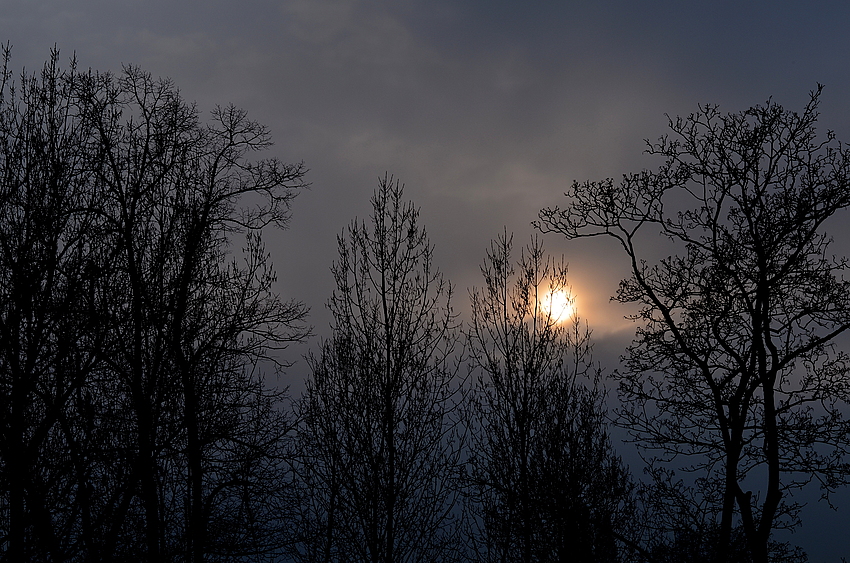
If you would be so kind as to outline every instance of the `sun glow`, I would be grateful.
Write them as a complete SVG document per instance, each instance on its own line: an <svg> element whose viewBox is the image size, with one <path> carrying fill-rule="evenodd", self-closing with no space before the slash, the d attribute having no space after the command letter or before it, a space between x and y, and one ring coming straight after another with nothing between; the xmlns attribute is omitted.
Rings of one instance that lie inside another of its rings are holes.
<svg viewBox="0 0 850 563"><path fill-rule="evenodd" d="M540 303L541 311L555 323L561 323L570 319L574 313L574 298L569 291L561 289L552 289L546 293Z"/></svg>

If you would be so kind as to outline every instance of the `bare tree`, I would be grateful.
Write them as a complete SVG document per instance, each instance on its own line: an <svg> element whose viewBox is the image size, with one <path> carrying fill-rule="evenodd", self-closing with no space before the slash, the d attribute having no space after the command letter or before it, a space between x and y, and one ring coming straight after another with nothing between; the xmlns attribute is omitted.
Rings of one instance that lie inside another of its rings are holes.
<svg viewBox="0 0 850 563"><path fill-rule="evenodd" d="M369 225L355 220L339 241L339 258L332 268L337 287L328 305L334 317L332 337L322 345L319 355L310 359L312 373L299 407L300 420L298 449L302 456L299 472L306 487L304 524L306 536L301 546L300 559L312 561L418 562L449 560L453 554L455 529L451 513L457 496L452 482L459 463L460 449L455 429L453 396L458 392L454 357L457 340L451 303L451 288L432 264L432 250L413 205L402 201L403 189L398 182L384 176L372 199L373 213Z"/></svg>
<svg viewBox="0 0 850 563"><path fill-rule="evenodd" d="M94 273L108 261L108 254L92 254L103 249L98 232L102 198L89 190L96 158L85 149L94 132L77 118L80 105L79 75L74 66L62 71L55 49L39 74L21 76L17 84L10 73L8 45L3 48L4 63L0 77L0 469L0 551L8 561L70 560L92 541L89 525L93 498L86 480L91 465L78 447L85 438L75 432L88 425L84 420L88 381L96 374L99 354L107 332L98 322L104 306Z"/></svg>
<svg viewBox="0 0 850 563"><path fill-rule="evenodd" d="M848 261L833 257L825 223L850 204L850 152L829 133L823 139L815 134L820 86L801 113L790 112L773 102L724 116L715 106L703 106L693 115L669 121L672 133L647 150L666 160L658 170L627 175L620 181L574 183L567 193L567 207L542 210L539 228L574 238L608 235L618 242L631 266L631 277L621 283L616 300L639 304L637 336L619 380L623 405L619 418L643 447L655 451L660 459L684 458L706 485L719 490L720 513L717 560L724 560L738 518L754 562L766 562L772 531L797 525L797 511L789 493L815 479L826 494L847 483L850 467L847 462L848 424L841 411L848 398L847 355L833 346L836 338L850 328L850 284L843 277ZM673 244L678 253L650 265L642 234L653 228Z"/></svg>
<svg viewBox="0 0 850 563"><path fill-rule="evenodd" d="M195 108L183 102L170 82L155 79L135 68L127 68L117 81L106 75L92 82L92 111L86 116L97 126L102 164L98 180L110 199L111 227L119 258L114 284L125 291L114 328L120 344L108 358L122 385L138 449L128 454L133 463L131 474L138 483L146 552L150 561L181 553L189 561L203 561L209 551L246 550L245 546L228 546L213 542L207 531L217 518L227 517L214 510L231 491L243 499L250 482L256 483L257 474L246 475L239 463L233 464L234 444L256 443L244 430L257 414L248 405L263 405L271 396L259 379L259 368L273 366L276 358L268 353L304 336L300 323L305 311L299 303L282 301L271 291L274 280L259 233L269 224L285 225L291 200L303 184L303 166L282 164L275 159L249 160L250 155L271 146L267 130L234 106L214 109L211 124L201 125ZM231 242L244 242L242 255L228 256Z"/></svg>
<svg viewBox="0 0 850 563"><path fill-rule="evenodd" d="M470 396L469 509L474 516L473 533L479 558L486 561L618 561L619 553L616 537L628 515L629 497L632 487L628 471L614 452L607 434L604 396L591 355L590 330L572 310L566 265L546 257L542 244L535 238L524 250L514 266L511 239L506 233L493 242L481 269L485 286L471 291L472 320L467 333L472 367L480 372L475 394Z"/></svg>
<svg viewBox="0 0 850 563"><path fill-rule="evenodd" d="M170 83L129 67L120 76L59 70L56 51L39 77L24 75L16 86L5 66L0 87L0 305L1 465L0 548L8 560L90 561L123 559L203 561L211 557L261 556L279 548L279 499L284 436L292 425L280 410L281 394L267 386L263 376L286 364L275 351L304 336L302 304L281 299L272 291L275 278L260 236L267 225L285 226L292 198L303 185L304 167L252 156L271 145L267 130L234 107L216 109L208 126Z"/></svg>

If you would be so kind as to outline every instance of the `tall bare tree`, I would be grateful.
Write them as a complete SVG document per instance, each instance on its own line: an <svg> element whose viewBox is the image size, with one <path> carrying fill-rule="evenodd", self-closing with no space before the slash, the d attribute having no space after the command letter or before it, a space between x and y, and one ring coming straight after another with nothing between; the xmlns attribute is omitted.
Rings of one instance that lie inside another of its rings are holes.
<svg viewBox="0 0 850 563"><path fill-rule="evenodd" d="M328 304L333 316L333 335L310 361L312 373L298 411L301 418L298 447L303 459L299 469L305 487L305 539L301 546L300 559L312 561L415 562L450 560L456 548L452 509L457 498L453 482L459 464L460 448L452 417L457 386L455 356L457 341L451 304L451 287L432 265L432 250L413 204L402 201L403 189L398 182L384 176L372 199L373 214L369 223L354 221L339 241L339 258L332 268L337 287Z"/></svg>
<svg viewBox="0 0 850 563"><path fill-rule="evenodd" d="M492 242L483 266L484 288L471 290L472 319L467 332L472 366L479 372L476 393L470 396L469 512L476 515L472 525L476 554L483 561L619 561L618 537L628 516L632 486L627 469L615 454L607 434L604 395L591 354L590 331L572 309L566 264L547 257L539 240L534 238L514 264L511 238L506 233Z"/></svg>
<svg viewBox="0 0 850 563"><path fill-rule="evenodd" d="M129 67L120 76L60 70L56 52L39 77L23 75L18 85L4 69L0 86L0 209L0 382L2 393L0 551L9 561L137 559L203 561L212 556L260 556L279 547L277 507L283 438L291 424L280 410L280 394L265 383L264 376L284 364L275 351L304 335L302 304L280 299L273 291L274 275L260 236L266 225L286 223L292 198L303 185L304 167L253 156L271 145L267 130L233 107L215 109L210 125L202 123L195 108L183 101L172 84Z"/></svg>
<svg viewBox="0 0 850 563"><path fill-rule="evenodd" d="M209 551L246 548L217 545L207 531L215 519L224 516L213 510L232 489L241 497L255 475L229 470L234 443L250 444L253 438L244 434L245 424L257 414L247 409L256 394L268 394L260 380L259 361L273 367L274 357L268 353L305 334L298 324L305 312L299 303L281 301L272 291L273 276L259 234L269 224L285 225L291 200L303 184L303 168L273 159L249 160L252 154L270 147L268 131L234 106L214 109L210 125L202 124L194 107L184 102L170 81L156 80L136 68L127 68L117 81L106 75L92 82L92 111L86 116L98 127L101 164L98 181L110 199L112 236L119 255L115 284L126 291L114 329L120 343L108 360L123 386L138 448L129 454L133 462L132 476L137 479L146 550L151 561L182 552L188 560L203 561ZM231 242L243 242L242 255L228 255Z"/></svg>
<svg viewBox="0 0 850 563"><path fill-rule="evenodd" d="M98 233L103 198L89 189L97 158L86 150L95 132L78 119L80 104L80 77L75 68L61 69L55 49L39 74L21 76L17 83L9 70L9 49L6 45L0 84L0 469L0 493L2 497L0 553L9 561L70 559L92 540L83 518L88 518L92 495L83 477L87 472L75 431L86 412L87 383L95 375L106 332L100 321L104 306L95 272L109 262Z"/></svg>
<svg viewBox="0 0 850 563"><path fill-rule="evenodd" d="M669 121L671 132L647 150L665 160L658 170L627 175L620 181L573 183L565 208L548 208L540 212L540 228L574 238L604 235L618 241L631 268L631 277L622 282L616 300L639 304L637 335L619 379L623 405L619 418L641 445L664 459L684 458L706 486L719 490L720 515L717 560L725 560L736 521L741 523L753 561L768 562L770 537L774 529L794 527L798 521L791 493L814 479L826 495L848 481L848 422L842 414L850 382L846 353L835 348L835 339L850 328L850 282L846 281L847 259L834 257L826 223L850 205L850 152L830 133L818 138L816 127L820 86L800 114L771 102L739 113L722 114L716 106L703 106L693 115ZM647 246L660 239L642 238L651 229L670 241L676 253L653 264Z"/></svg>

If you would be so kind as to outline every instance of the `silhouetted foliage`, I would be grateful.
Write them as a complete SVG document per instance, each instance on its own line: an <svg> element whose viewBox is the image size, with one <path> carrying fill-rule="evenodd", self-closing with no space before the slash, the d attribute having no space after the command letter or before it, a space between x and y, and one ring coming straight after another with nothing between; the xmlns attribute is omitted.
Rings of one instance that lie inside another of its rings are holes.
<svg viewBox="0 0 850 563"><path fill-rule="evenodd" d="M715 106L703 106L693 115L669 121L672 133L647 150L666 159L658 170L627 175L620 181L574 183L567 193L567 207L542 210L539 228L574 238L603 235L618 241L631 266L631 277L621 283L616 300L639 304L637 337L618 376L623 404L618 417L642 447L655 452L660 461L685 456L688 470L697 472L703 486L718 491L717 560L725 561L733 546L736 527L743 531L753 562L768 562L771 533L778 528L794 528L798 510L789 493L813 480L820 484L825 495L847 482L850 471L847 456L849 426L841 411L848 398L848 356L834 347L835 338L850 328L850 283L844 279L848 260L832 256L825 224L833 215L850 206L850 152L829 133L823 139L816 136L820 87L801 113L790 112L773 102L724 116ZM643 245L657 245L659 238L644 239L647 229L656 229L677 252L652 264L652 251Z"/></svg>
<svg viewBox="0 0 850 563"><path fill-rule="evenodd" d="M201 560L248 555L256 557L280 547L278 507L284 436L292 425L278 409L281 394L266 387L262 374L282 364L273 351L304 336L302 304L280 300L271 290L275 278L259 236L265 225L285 225L291 200L303 185L304 168L270 159L250 161L251 154L270 145L267 131L235 107L216 108L209 124L202 124L194 107L183 102L173 85L128 66L119 76L60 70L56 51L39 76L23 75L16 86L8 71L8 48L0 90L0 375L2 389L0 457L0 549L8 561ZM242 252L232 252L231 243L242 243Z"/></svg>
<svg viewBox="0 0 850 563"><path fill-rule="evenodd" d="M373 214L369 222L354 221L338 241L339 257L331 269L337 286L328 304L333 316L333 335L309 361L312 372L298 407L300 421L297 450L301 457L297 469L304 491L298 560L382 563L448 561L457 555L457 527L451 514L458 494L454 482L459 465L461 448L454 418L454 396L460 390L457 378L455 317L451 308L451 287L432 265L432 248L418 220L419 213L411 203L402 201L403 189L398 182L384 176L372 199Z"/></svg>
<svg viewBox="0 0 850 563"><path fill-rule="evenodd" d="M547 258L539 241L534 239L513 265L512 238L506 234L493 241L482 269L485 288L471 290L472 318L468 333L472 367L480 371L475 394L470 397L469 512L473 515L472 538L478 559L484 561L578 561L599 562L620 560L617 536L622 533L630 513L632 484L627 469L613 451L606 429L605 395L598 381L598 369L592 364L590 331L578 316L551 305L552 300L569 292L566 264Z"/></svg>

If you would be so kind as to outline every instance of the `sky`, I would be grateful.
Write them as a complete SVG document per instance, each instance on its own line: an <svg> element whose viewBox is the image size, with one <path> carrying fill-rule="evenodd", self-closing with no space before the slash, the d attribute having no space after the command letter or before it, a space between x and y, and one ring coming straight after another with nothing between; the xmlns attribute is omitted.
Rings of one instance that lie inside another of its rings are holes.
<svg viewBox="0 0 850 563"><path fill-rule="evenodd" d="M850 3L839 1L635 1L309 0L151 0L1 0L0 40L12 43L12 69L39 70L54 43L65 61L74 54L80 67L117 72L128 63L173 80L184 96L206 112L218 104L234 103L270 129L276 144L268 155L306 164L311 188L296 198L289 230L265 237L278 271L281 294L306 302L317 335L328 335L329 316L323 305L334 288L329 268L336 254L336 237L354 217L368 217L370 196L385 172L404 182L407 196L421 208L421 219L435 247L435 262L457 289L455 306L462 315L468 310L468 288L482 283L478 269L490 240L507 228L520 246L534 234L531 224L540 208L562 204L564 189L574 180L596 180L659 165L658 159L643 154L646 140L664 135L668 116L686 115L707 102L733 113L771 99L791 109L801 109L818 83L823 83L820 128L835 130L838 139L850 140ZM626 307L608 302L628 266L611 241L566 241L554 234L542 237L549 252L568 259L578 310L594 329L598 357L610 371L633 334ZM836 513L819 504L806 508L803 528L791 540L806 548L812 562L850 558L843 537L850 525L850 494ZM300 358L315 342L288 351L298 363L284 382L300 389L306 368Z"/></svg>

